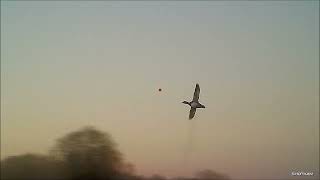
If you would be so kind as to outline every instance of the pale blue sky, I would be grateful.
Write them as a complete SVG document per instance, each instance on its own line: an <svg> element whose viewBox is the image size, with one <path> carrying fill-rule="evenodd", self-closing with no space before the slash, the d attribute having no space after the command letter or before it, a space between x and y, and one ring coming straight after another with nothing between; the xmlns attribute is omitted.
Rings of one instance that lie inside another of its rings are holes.
<svg viewBox="0 0 320 180"><path fill-rule="evenodd" d="M319 172L319 64L319 1L224 2L208 1L167 2L163 1L147 2L75 2L27 2L17 1L1 3L1 158L28 152L46 153L58 137L86 125L91 125L111 133L128 160L134 163L139 173L148 175L156 173L172 176L187 174L198 169L209 168L225 173L236 179L243 178L290 178L291 171L297 170ZM189 108L180 102L191 99L196 82L201 86L200 101L208 108L198 111L192 125L187 119ZM188 126L194 126L194 145L191 159L192 167L185 168L181 167ZM158 88L164 89L160 94Z"/></svg>

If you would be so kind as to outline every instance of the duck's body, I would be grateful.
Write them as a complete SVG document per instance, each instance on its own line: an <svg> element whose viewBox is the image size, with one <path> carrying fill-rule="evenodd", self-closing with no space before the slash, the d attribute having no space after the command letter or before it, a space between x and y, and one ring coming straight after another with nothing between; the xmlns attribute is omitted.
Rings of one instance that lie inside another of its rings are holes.
<svg viewBox="0 0 320 180"><path fill-rule="evenodd" d="M194 93L193 100L190 102L184 101L181 103L187 104L191 107L189 115L189 116L190 121L194 116L197 108L205 108L205 106L199 103L199 99L200 89L199 84L196 84L195 92Z"/></svg>
<svg viewBox="0 0 320 180"><path fill-rule="evenodd" d="M205 108L205 106L204 106L198 102L191 102L191 105L189 105L193 108Z"/></svg>

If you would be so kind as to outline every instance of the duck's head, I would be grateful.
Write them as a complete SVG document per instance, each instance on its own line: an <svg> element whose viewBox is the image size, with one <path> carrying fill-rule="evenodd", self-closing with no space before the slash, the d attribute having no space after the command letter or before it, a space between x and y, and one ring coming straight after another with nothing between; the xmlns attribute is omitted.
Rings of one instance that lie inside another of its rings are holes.
<svg viewBox="0 0 320 180"><path fill-rule="evenodd" d="M184 101L182 103L190 105L190 102Z"/></svg>

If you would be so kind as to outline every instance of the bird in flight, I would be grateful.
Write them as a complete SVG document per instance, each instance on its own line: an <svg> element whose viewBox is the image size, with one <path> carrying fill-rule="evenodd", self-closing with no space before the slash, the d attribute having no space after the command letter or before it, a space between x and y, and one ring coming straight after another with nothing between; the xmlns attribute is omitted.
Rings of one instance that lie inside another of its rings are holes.
<svg viewBox="0 0 320 180"><path fill-rule="evenodd" d="M196 84L195 91L194 90L193 100L190 102L184 101L181 103L188 104L191 108L189 114L189 120L191 120L195 115L196 109L199 108L205 108L205 106L199 103L199 99L200 89L199 84Z"/></svg>

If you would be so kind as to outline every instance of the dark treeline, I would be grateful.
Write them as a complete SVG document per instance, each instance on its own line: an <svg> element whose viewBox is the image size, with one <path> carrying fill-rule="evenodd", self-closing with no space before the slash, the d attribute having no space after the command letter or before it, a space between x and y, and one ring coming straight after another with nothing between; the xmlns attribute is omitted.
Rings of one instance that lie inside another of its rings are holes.
<svg viewBox="0 0 320 180"><path fill-rule="evenodd" d="M123 156L117 147L111 136L107 133L99 131L92 127L86 127L77 131L70 133L58 140L54 146L47 155L29 154L8 157L1 162L1 180L20 180L24 179L29 180L49 180L53 179L58 180L165 180L169 179L160 175L154 175L150 177L141 176L136 174L134 165L125 161ZM194 177L184 177L170 178L173 180L230 180L226 175L220 174L208 169L196 173Z"/></svg>

